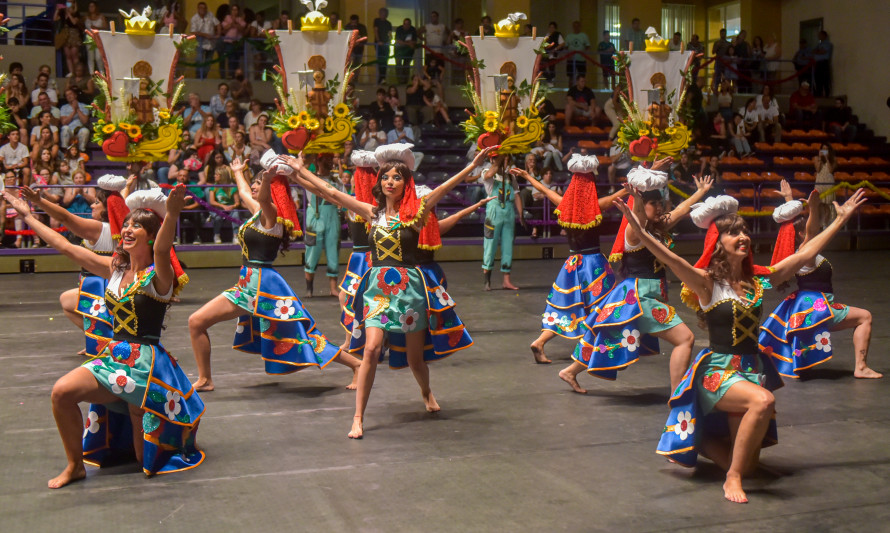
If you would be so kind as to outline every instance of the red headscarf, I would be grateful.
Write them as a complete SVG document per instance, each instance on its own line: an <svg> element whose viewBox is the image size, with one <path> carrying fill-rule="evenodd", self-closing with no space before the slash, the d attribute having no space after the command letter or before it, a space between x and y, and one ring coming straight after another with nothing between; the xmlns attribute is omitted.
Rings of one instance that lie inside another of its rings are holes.
<svg viewBox="0 0 890 533"><path fill-rule="evenodd" d="M611 251L608 260L611 262L616 262L621 260L625 251L625 233L628 222L625 216L623 217ZM629 209L633 211L634 205L634 197L630 196L627 203Z"/></svg>
<svg viewBox="0 0 890 533"><path fill-rule="evenodd" d="M579 154L574 154L566 167L574 173L570 183L558 207L555 212L558 216L558 222L560 226L568 228L585 229L599 225L602 219L596 187L595 178L598 161L595 156L583 156Z"/></svg>
<svg viewBox="0 0 890 533"><path fill-rule="evenodd" d="M289 183L286 176L278 175L273 178L270 186L272 199L277 211L277 222L281 223L289 233L292 240L303 235L297 215L294 201L290 193Z"/></svg>
<svg viewBox="0 0 890 533"><path fill-rule="evenodd" d="M773 213L773 218L780 226L771 262L773 266L794 253L796 249L796 232L794 226L794 222L803 210L803 205L800 201L792 200L776 208Z"/></svg>

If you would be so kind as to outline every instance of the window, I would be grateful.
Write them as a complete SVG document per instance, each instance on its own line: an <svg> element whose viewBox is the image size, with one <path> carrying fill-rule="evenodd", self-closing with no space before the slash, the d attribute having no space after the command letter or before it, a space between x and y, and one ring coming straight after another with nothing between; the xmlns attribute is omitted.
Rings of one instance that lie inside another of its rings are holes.
<svg viewBox="0 0 890 533"><path fill-rule="evenodd" d="M603 5L604 10L603 17L604 24L603 31L609 31L611 41L617 50L621 49L620 43L621 37L620 8L619 4L607 3Z"/></svg>
<svg viewBox="0 0 890 533"><path fill-rule="evenodd" d="M694 26L695 6L684 4L662 4L662 25L661 34L664 39L672 39L675 32L680 32L683 42L688 42L694 32Z"/></svg>

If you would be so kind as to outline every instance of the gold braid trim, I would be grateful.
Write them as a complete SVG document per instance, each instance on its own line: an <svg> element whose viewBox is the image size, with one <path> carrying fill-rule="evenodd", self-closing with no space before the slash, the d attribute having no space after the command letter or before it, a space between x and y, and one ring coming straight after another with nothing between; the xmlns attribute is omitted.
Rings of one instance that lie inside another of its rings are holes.
<svg viewBox="0 0 890 533"><path fill-rule="evenodd" d="M434 251L440 249L442 246L442 244L434 245L434 246L422 244L418 244L418 248L426 250Z"/></svg>
<svg viewBox="0 0 890 533"><path fill-rule="evenodd" d="M691 309L696 312L701 311L701 305L698 297L693 290L688 287L684 282L681 290L681 301Z"/></svg>
<svg viewBox="0 0 890 533"><path fill-rule="evenodd" d="M277 217L276 221L281 224L290 235L291 239L296 238L303 236L303 232L300 230L294 230L294 224L291 220L281 217Z"/></svg>
<svg viewBox="0 0 890 533"><path fill-rule="evenodd" d="M557 220L558 224L563 227L567 228L578 229L587 229L598 226L602 220L602 215L600 214L595 217L593 221L584 224L576 223L564 222L561 220ZM555 208L554 212L558 217L560 214L560 210Z"/></svg>
<svg viewBox="0 0 890 533"><path fill-rule="evenodd" d="M623 259L623 255L622 251L617 253L613 253L609 255L608 260L608 261L613 263L618 262Z"/></svg>

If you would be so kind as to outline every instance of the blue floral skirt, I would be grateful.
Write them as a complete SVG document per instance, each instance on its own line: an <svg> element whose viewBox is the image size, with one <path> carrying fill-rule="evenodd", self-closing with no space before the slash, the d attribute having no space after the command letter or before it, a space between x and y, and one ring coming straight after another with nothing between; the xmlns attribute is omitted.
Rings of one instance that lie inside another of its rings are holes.
<svg viewBox="0 0 890 533"><path fill-rule="evenodd" d="M620 283L602 299L584 323L586 331L574 350L572 359L588 367L588 373L597 377L612 380L617 379L617 372L638 361L640 355L652 355L660 353L658 339L651 334L670 329L682 323L672 306L667 303L666 281L657 279L627 278Z"/></svg>
<svg viewBox="0 0 890 533"><path fill-rule="evenodd" d="M600 253L576 254L567 257L548 295L546 308L542 316L542 330L551 331L565 338L574 339L580 338L584 332L583 324L593 308L615 285L615 277L611 267L605 257Z"/></svg>
<svg viewBox="0 0 890 533"><path fill-rule="evenodd" d="M242 266L238 283L223 293L228 300L248 313L239 317L234 338L233 348L248 353L261 355L265 363L265 371L269 374L288 374L311 366L323 368L339 355L339 347L331 344L317 328L314 320L290 287L273 267L254 267Z"/></svg>
<svg viewBox="0 0 890 533"><path fill-rule="evenodd" d="M115 453L132 451L132 427L127 404L138 406L144 410L142 421L143 439L143 471L148 475L171 473L196 467L203 461L205 454L196 447L196 435L200 419L205 409L204 403L175 359L161 345L112 340L105 347L100 356L82 365L92 372L98 383L120 398L120 402L105 405L91 404L83 436L84 461L95 466L101 466Z"/></svg>
<svg viewBox="0 0 890 533"><path fill-rule="evenodd" d="M81 275L78 293L78 303L75 311L83 317L86 356L96 357L113 336L112 317L105 304L104 296L108 280L102 277L93 275Z"/></svg>
<svg viewBox="0 0 890 533"><path fill-rule="evenodd" d="M447 291L429 273L418 267L396 267L385 266L370 268L363 277L349 311L349 316L354 317L349 351L362 357L365 343L365 327L375 327L385 330L389 343L389 364L392 369L408 367L405 334L425 329L424 360L429 362L445 358L472 345L473 341L454 309L455 303Z"/></svg>
<svg viewBox="0 0 890 533"><path fill-rule="evenodd" d="M350 315L350 309L361 279L370 267L371 255L369 251L365 252L353 252L350 256L344 277L340 284L340 290L346 294L346 302L340 318L341 325L350 335L352 331L351 325L354 321L354 316Z"/></svg>
<svg viewBox="0 0 890 533"><path fill-rule="evenodd" d="M796 291L785 298L767 318L760 329L759 342L761 351L773 357L778 371L784 377L799 378L798 372L828 361L833 355L830 330L847 317L849 310L848 306L834 302L833 294L811 291Z"/></svg>

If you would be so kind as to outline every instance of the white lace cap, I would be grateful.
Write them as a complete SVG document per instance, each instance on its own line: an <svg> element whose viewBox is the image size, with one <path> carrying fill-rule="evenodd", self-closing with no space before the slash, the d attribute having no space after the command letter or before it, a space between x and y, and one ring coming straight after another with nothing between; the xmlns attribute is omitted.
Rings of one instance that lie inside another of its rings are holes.
<svg viewBox="0 0 890 533"><path fill-rule="evenodd" d="M104 190L118 192L122 191L126 186L126 179L123 177L111 174L107 174L100 177L97 181L98 187Z"/></svg>
<svg viewBox="0 0 890 533"><path fill-rule="evenodd" d="M283 163L276 162L278 155L274 150L269 149L260 157L260 164L265 170L273 172L275 174L287 176L293 174L293 168Z"/></svg>
<svg viewBox="0 0 890 533"><path fill-rule="evenodd" d="M733 197L726 195L719 195L719 196L707 198L704 202L695 204L691 210L690 217L695 225L703 229L707 229L714 220L720 216L727 214L738 212L738 201Z"/></svg>
<svg viewBox="0 0 890 533"><path fill-rule="evenodd" d="M802 213L803 209L803 205L801 201L797 200L791 200L775 208L772 215L774 220L779 224L790 221L794 219Z"/></svg>
<svg viewBox="0 0 890 533"><path fill-rule="evenodd" d="M432 192L432 189L425 185L419 184L421 185L415 184L415 191L417 198L422 198L428 195Z"/></svg>
<svg viewBox="0 0 890 533"><path fill-rule="evenodd" d="M360 167L377 168L379 165L374 152L366 150L353 150L351 154L351 161L355 166Z"/></svg>
<svg viewBox="0 0 890 533"><path fill-rule="evenodd" d="M596 174L599 162L595 155L589 155L585 156L577 153L572 155L567 165L568 170L574 173L587 173Z"/></svg>
<svg viewBox="0 0 890 533"><path fill-rule="evenodd" d="M384 145L376 147L374 154L376 159L380 166L391 161L401 161L407 166L409 170L413 170L415 166L415 157L412 151L414 144L400 143Z"/></svg>
<svg viewBox="0 0 890 533"><path fill-rule="evenodd" d="M136 191L130 194L126 197L125 202L130 211L138 209L149 209L153 211L163 219L166 215L166 206L167 198L160 187L146 190Z"/></svg>
<svg viewBox="0 0 890 533"><path fill-rule="evenodd" d="M662 189L666 186L668 180L668 176L666 172L648 169L641 166L636 166L629 171L627 177L627 182L641 192L645 192Z"/></svg>

